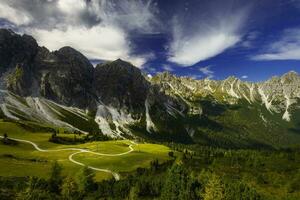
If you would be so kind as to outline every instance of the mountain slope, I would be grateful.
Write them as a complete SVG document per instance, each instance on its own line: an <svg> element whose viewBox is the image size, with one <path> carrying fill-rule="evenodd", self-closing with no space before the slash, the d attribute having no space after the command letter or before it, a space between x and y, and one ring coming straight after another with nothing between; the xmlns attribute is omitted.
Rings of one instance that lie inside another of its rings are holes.
<svg viewBox="0 0 300 200"><path fill-rule="evenodd" d="M169 73L161 73L150 79L145 77L140 70L129 63L119 59L115 61L99 64L94 68L82 54L70 47L64 47L57 51L51 52L44 47L39 47L33 38L26 35L20 36L9 30L0 29L0 118L18 121L31 121L52 126L63 127L72 131L80 131L86 133L98 133L120 138L129 137L140 137L163 141L171 141L228 147L271 148L299 144L300 140L300 76L294 72L288 73L281 77L273 77L269 80L259 83L244 82L234 77L230 77L222 81L208 80L196 80L185 77L177 77Z"/></svg>
<svg viewBox="0 0 300 200"><path fill-rule="evenodd" d="M279 144L286 144L299 139L299 135L296 130L299 130L299 118L298 118L300 98L299 92L300 80L300 76L293 71L281 77L275 77L263 83L252 83L244 82L231 76L223 81L205 80L195 80L188 78L174 76L168 73L161 74L155 77L151 80L154 84L158 84L165 92L172 96L185 101L189 108L188 112L183 123L193 135L194 140L200 140L197 142L219 143L234 145L230 143L241 145L260 146L268 145L273 146Z"/></svg>

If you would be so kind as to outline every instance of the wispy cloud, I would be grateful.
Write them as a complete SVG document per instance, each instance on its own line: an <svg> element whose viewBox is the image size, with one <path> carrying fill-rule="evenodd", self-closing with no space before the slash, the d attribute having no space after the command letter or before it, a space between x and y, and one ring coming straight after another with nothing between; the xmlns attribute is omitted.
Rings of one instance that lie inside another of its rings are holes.
<svg viewBox="0 0 300 200"><path fill-rule="evenodd" d="M240 78L245 79L249 78L248 77L247 75L244 75Z"/></svg>
<svg viewBox="0 0 300 200"><path fill-rule="evenodd" d="M243 35L243 26L246 22L248 14L248 9L241 7L233 9L234 5L225 5L224 7L222 2L222 7L215 7L210 10L204 7L200 10L196 10L193 12L201 14L192 14L191 17L185 18L178 16L174 18L172 34L173 38L170 44L168 60L183 66L191 66L201 61L206 60L219 54L238 43L241 39ZM214 2L216 6L218 3ZM202 16L198 15L202 14Z"/></svg>
<svg viewBox="0 0 300 200"><path fill-rule="evenodd" d="M2 2L1 4L0 2L0 17L9 21L15 24L16 25L25 25L29 23L32 19L30 15L16 9L11 5L7 3Z"/></svg>
<svg viewBox="0 0 300 200"><path fill-rule="evenodd" d="M270 42L264 49L262 53L255 55L250 58L253 60L300 60L300 28L296 28L294 29L290 29L283 31L282 35L275 41Z"/></svg>
<svg viewBox="0 0 300 200"><path fill-rule="evenodd" d="M143 71L144 71L150 74L156 74L162 71L159 70L155 67L151 66L147 64L143 66Z"/></svg>
<svg viewBox="0 0 300 200"><path fill-rule="evenodd" d="M38 43L52 50L58 49L64 46L71 46L79 50L90 59L113 60L118 58L125 59L138 66L140 66L153 56L149 54L134 55L131 50L131 44L129 39L130 31L153 32L153 27L156 22L154 14L155 6L149 1L136 0L138 1L122 0L121 2L116 0L76 0L76 4L73 0L38 1L32 0L2 0L0 3L0 18L5 19L18 27L20 31L30 34L37 38Z"/></svg>
<svg viewBox="0 0 300 200"><path fill-rule="evenodd" d="M193 79L197 80L202 78L202 75L196 74L188 74L187 77L189 77Z"/></svg>
<svg viewBox="0 0 300 200"><path fill-rule="evenodd" d="M199 70L201 72L206 76L206 78L210 79L214 77L214 71L211 70L211 66L207 66L205 67L200 67Z"/></svg>
<svg viewBox="0 0 300 200"><path fill-rule="evenodd" d="M242 42L241 40L240 46L246 48L250 48L254 47L255 40L260 36L260 32L256 31L251 31L253 32L249 32L244 38Z"/></svg>
<svg viewBox="0 0 300 200"><path fill-rule="evenodd" d="M171 72L175 70L174 69L171 65L167 64L163 64L162 67L163 70Z"/></svg>

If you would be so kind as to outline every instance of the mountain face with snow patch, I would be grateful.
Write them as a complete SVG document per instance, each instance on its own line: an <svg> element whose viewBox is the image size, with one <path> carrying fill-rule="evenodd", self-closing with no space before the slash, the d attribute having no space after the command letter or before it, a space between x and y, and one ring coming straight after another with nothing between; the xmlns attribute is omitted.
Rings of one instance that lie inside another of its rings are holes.
<svg viewBox="0 0 300 200"><path fill-rule="evenodd" d="M156 76L151 79L152 83L158 85L165 93L174 98L179 99L186 105L187 110L184 114L184 122L181 124L187 128L186 134L192 133L194 141L206 143L216 143L219 145L232 144L230 145L239 144L254 146L261 146L268 145L273 146L279 143L289 144L293 140L299 139L300 128L300 76L295 72L290 72L280 77L273 77L265 82L257 83L244 82L234 77L230 77L221 81L210 80L206 79L202 80L195 80L185 77L177 77L168 73L163 73Z"/></svg>
<svg viewBox="0 0 300 200"><path fill-rule="evenodd" d="M185 77L177 77L169 73L162 73L152 77L145 77L139 69L127 62L120 60L99 64L94 68L82 54L70 47L64 47L57 51L51 52L44 47L39 47L32 37L25 35L21 36L9 30L0 29L0 117L6 120L17 121L30 121L45 125L49 125L87 133L103 134L118 138L135 137L145 138L162 141L173 141L187 143L195 143L225 147L266 147L271 148L292 145L300 142L300 76L294 72L288 73L281 77L274 77L267 81L259 83L244 82L234 77L230 77L222 81L208 80L196 80Z"/></svg>

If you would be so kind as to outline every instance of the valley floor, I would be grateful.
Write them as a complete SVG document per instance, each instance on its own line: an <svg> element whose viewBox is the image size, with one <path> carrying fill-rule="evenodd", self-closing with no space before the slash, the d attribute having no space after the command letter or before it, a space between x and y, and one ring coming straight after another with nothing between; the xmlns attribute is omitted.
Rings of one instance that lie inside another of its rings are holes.
<svg viewBox="0 0 300 200"><path fill-rule="evenodd" d="M5 122L0 122L0 135L7 134L9 138L18 142L14 145L6 145L0 142L0 176L15 176L19 177L28 176L35 176L43 178L47 178L52 164L55 161L62 165L64 170L64 175L72 175L85 165L96 171L96 181L112 178L112 175L117 180L124 174L133 171L139 167L148 167L150 162L157 159L160 162L164 162L170 159L168 155L170 149L162 145L150 144L144 143L140 145L128 140L120 140L100 142L91 142L82 144L70 145L62 145L49 142L52 133L47 133L37 132L33 133L13 123ZM65 134L65 136L72 137L72 135Z"/></svg>

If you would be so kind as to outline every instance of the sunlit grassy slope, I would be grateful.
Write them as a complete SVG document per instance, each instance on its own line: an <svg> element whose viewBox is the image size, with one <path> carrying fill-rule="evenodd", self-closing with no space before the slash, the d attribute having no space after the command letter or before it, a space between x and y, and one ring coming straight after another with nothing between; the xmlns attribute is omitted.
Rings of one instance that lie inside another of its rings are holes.
<svg viewBox="0 0 300 200"><path fill-rule="evenodd" d="M63 166L64 172L63 170L64 175L74 175L82 167L73 163L68 160L69 155L77 151L42 152L40 152L34 149L32 145L23 143L19 143L16 145L5 145L0 141L0 176L35 176L47 178L52 164L56 160ZM73 157L75 160L94 167L112 170L121 174L132 171L139 167L148 167L150 162L155 159L158 159L160 163L166 161L171 158L168 157L169 148L161 145L153 144L139 144L133 146L134 151L128 154L120 156L112 157L93 155L89 153L82 153ZM70 147L89 149L87 150L108 154L112 154L121 153L129 151L130 141L126 140L99 142L93 142L75 145L65 145L55 144L48 141L48 140L52 133L42 132L30 132L16 124L8 122L0 122L0 135L7 133L9 137L27 140L37 143L41 149L55 149L72 148ZM96 179L99 180L111 178L111 175L103 172L96 172ZM68 136L73 137L73 135Z"/></svg>

